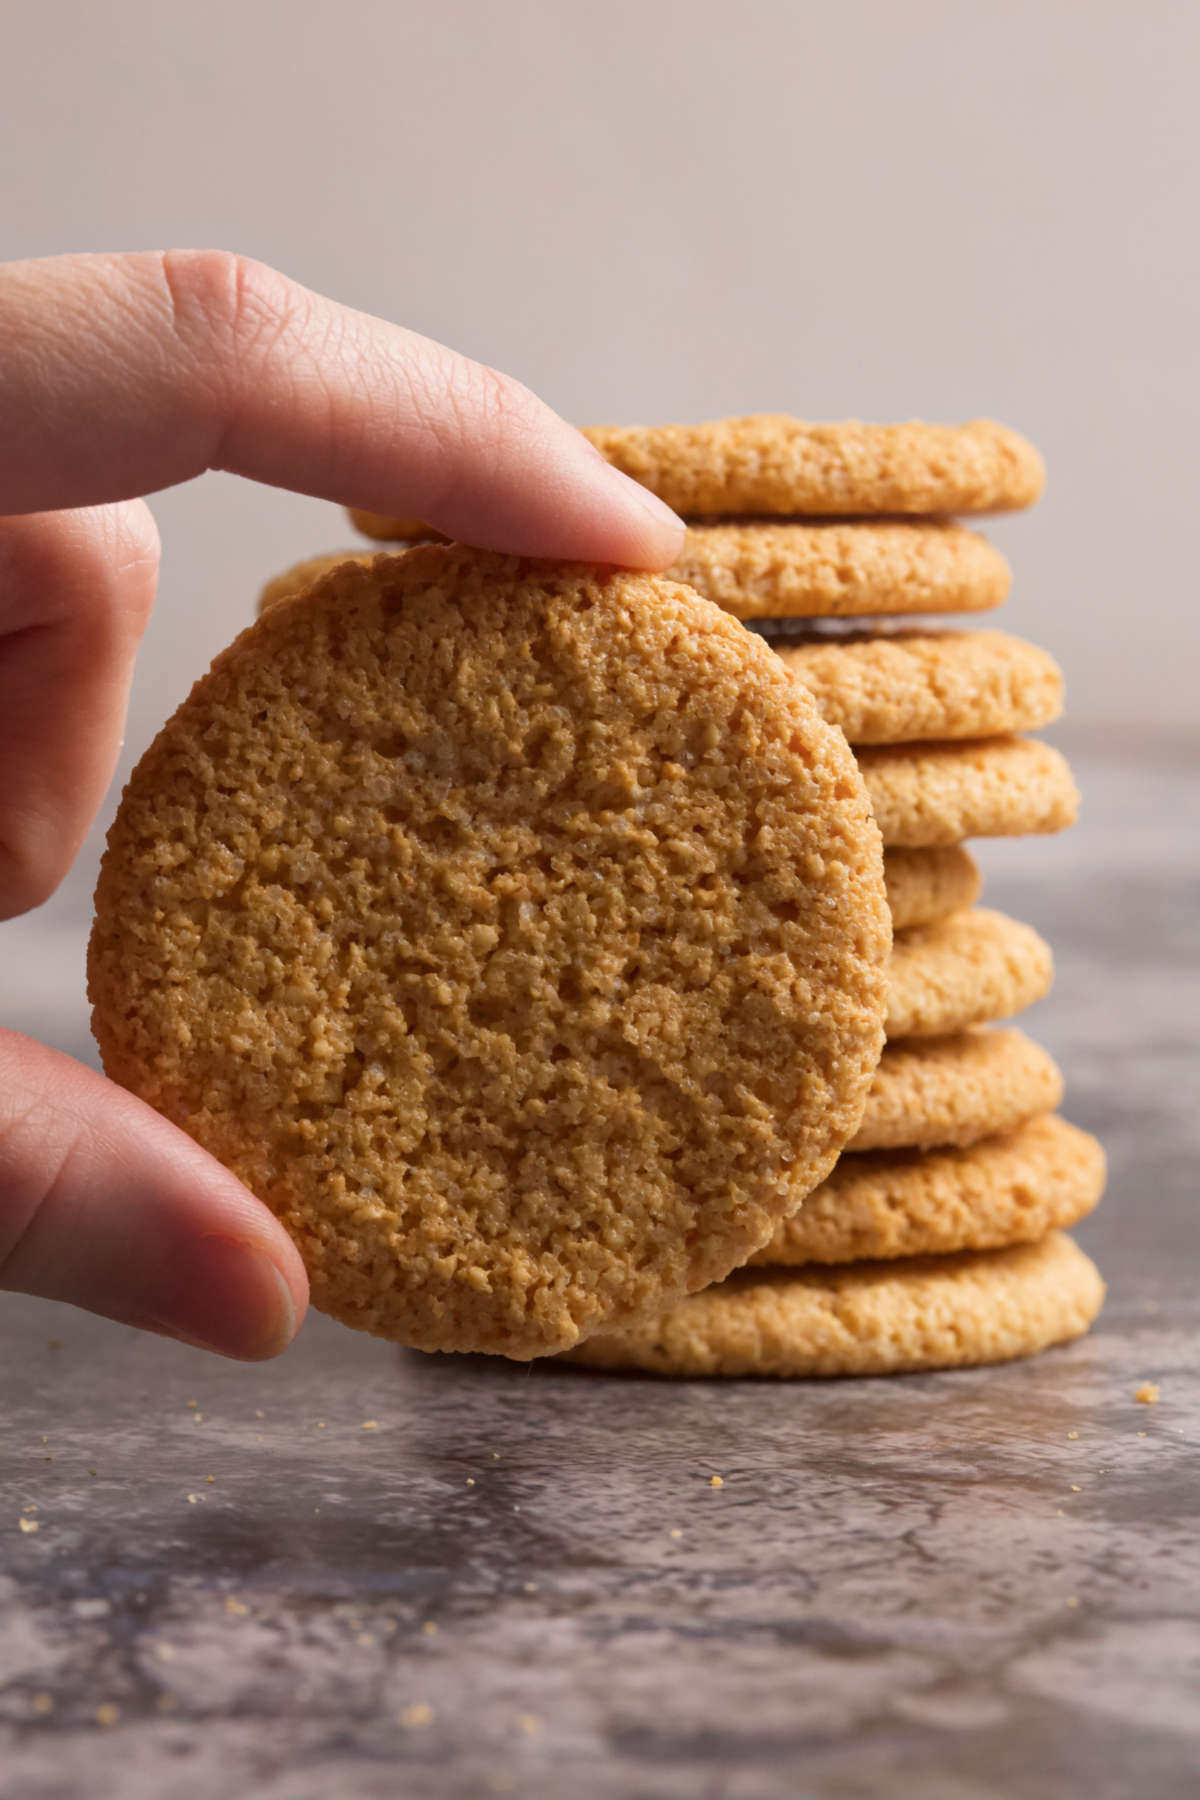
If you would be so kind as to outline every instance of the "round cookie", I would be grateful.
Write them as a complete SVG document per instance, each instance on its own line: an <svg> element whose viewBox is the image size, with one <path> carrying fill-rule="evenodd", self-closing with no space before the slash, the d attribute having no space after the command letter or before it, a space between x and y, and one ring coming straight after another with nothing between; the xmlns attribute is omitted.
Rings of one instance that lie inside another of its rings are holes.
<svg viewBox="0 0 1200 1800"><path fill-rule="evenodd" d="M781 415L757 415L692 425L590 428L584 433L605 458L684 515L758 514L777 515L918 515L1008 511L1033 505L1043 491L1044 467L1036 449L1016 433L988 419L951 427L917 421L886 425L859 422L812 423Z"/></svg>
<svg viewBox="0 0 1200 1800"><path fill-rule="evenodd" d="M523 1359L567 1346L597 1325L718 1278L756 1249L827 1169L857 1126L880 1047L889 931L877 834L851 754L762 643L686 589L657 578L432 547L337 568L303 598L272 608L219 657L140 763L124 796L101 871L88 971L94 1026L108 1073L175 1120L271 1206L301 1247L317 1306L345 1322L423 1349L486 1350Z"/></svg>
<svg viewBox="0 0 1200 1800"><path fill-rule="evenodd" d="M828 636L774 646L787 667L812 695L823 717L841 728L852 746L982 738L1044 726L1061 713L1063 678L1050 654L1016 637L995 631L900 630Z"/></svg>
<svg viewBox="0 0 1200 1800"><path fill-rule="evenodd" d="M1010 1017L1044 996L1053 984L1053 961L1049 946L1033 928L993 910L975 907L952 915L931 925L911 928L896 935L888 968L887 1038L893 1039L944 1035Z"/></svg>
<svg viewBox="0 0 1200 1800"><path fill-rule="evenodd" d="M346 550L318 555L303 559L269 580L260 591L257 608L260 615L274 604L305 591L334 569L347 562L369 564L377 553L373 551Z"/></svg>
<svg viewBox="0 0 1200 1800"><path fill-rule="evenodd" d="M743 620L778 620L802 617L843 617L986 610L1004 603L1011 583L1011 570L1001 553L978 533L945 520L861 520L851 521L716 521L689 525L682 554L670 573Z"/></svg>
<svg viewBox="0 0 1200 1800"><path fill-rule="evenodd" d="M1101 1309L1105 1286L1093 1263L1068 1236L1055 1230L1038 1242L997 1250L792 1270L743 1270L719 1286L691 1295L663 1315L588 1340L570 1353L569 1360L607 1370L641 1370L678 1377L765 1376L791 1378L889 1374L993 1363L1027 1355L1084 1333Z"/></svg>
<svg viewBox="0 0 1200 1800"><path fill-rule="evenodd" d="M1001 605L1010 590L1011 572L1003 555L978 533L945 520L885 520L842 521L719 521L690 524L681 557L668 573L743 620L979 611ZM351 509L351 522L368 536L385 541L439 536L416 520L391 519Z"/></svg>
<svg viewBox="0 0 1200 1800"><path fill-rule="evenodd" d="M1068 765L1058 751L1037 739L1005 736L954 743L864 747L856 754L886 846L915 848L947 846L970 836L1010 836L1061 831L1076 820L1079 796Z"/></svg>
<svg viewBox="0 0 1200 1800"><path fill-rule="evenodd" d="M1039 1114L1051 1112L1062 1102L1062 1076L1052 1057L1017 1029L968 1030L939 1038L887 1043L873 1079L863 1120L848 1149L855 1152L971 1145L988 1136L1013 1130Z"/></svg>
<svg viewBox="0 0 1200 1800"><path fill-rule="evenodd" d="M884 853L884 872L887 896L895 930L932 922L975 903L982 890L982 875L975 860L962 844L937 848L917 849L890 848Z"/></svg>
<svg viewBox="0 0 1200 1800"><path fill-rule="evenodd" d="M791 1266L844 1263L997 1248L1039 1240L1050 1230L1074 1225L1095 1207L1103 1191L1106 1168L1104 1150L1095 1138L1051 1113L1034 1119L1012 1132L993 1136L966 1148L881 1152L843 1157L829 1176L777 1230L771 1242L749 1259L750 1266Z"/></svg>

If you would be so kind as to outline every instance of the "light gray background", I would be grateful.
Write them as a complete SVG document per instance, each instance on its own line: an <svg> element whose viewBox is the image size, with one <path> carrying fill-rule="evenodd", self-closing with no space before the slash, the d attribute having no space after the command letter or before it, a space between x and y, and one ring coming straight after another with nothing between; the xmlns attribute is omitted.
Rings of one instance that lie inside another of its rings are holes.
<svg viewBox="0 0 1200 1800"><path fill-rule="evenodd" d="M121 0L117 8L54 0L5 11L0 125L0 252L7 257L75 249L217 244L248 251L353 304L403 321L515 373L579 422L688 419L766 408L822 417L996 416L1028 432L1048 456L1050 492L1037 513L990 527L1017 565L1016 590L1001 622L1050 646L1066 666L1071 719L1097 727L1196 727L1195 448L1200 431L1196 325L1199 7L1154 0L1131 3L840 0L839 4L675 2L330 5L319 0ZM216 650L247 620L259 581L295 557L350 541L336 508L214 475L154 501L166 545L160 605L142 657L122 773ZM11 927L0 945L7 994L20 982ZM93 845L71 891L87 892Z"/></svg>

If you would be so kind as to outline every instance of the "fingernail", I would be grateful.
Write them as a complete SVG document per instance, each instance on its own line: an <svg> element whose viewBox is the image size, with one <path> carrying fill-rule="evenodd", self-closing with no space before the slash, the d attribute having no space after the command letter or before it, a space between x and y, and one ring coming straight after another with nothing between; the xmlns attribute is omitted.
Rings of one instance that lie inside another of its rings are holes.
<svg viewBox="0 0 1200 1800"><path fill-rule="evenodd" d="M683 520L659 497L623 472L606 465L623 486L625 501L635 503L652 524L656 534L672 552L672 561L682 550L686 528Z"/></svg>
<svg viewBox="0 0 1200 1800"><path fill-rule="evenodd" d="M255 1244L208 1235L198 1242L190 1270L182 1271L169 1310L153 1321L159 1328L192 1345L246 1360L262 1360L280 1353L294 1338L297 1327L296 1311L289 1284L271 1258Z"/></svg>

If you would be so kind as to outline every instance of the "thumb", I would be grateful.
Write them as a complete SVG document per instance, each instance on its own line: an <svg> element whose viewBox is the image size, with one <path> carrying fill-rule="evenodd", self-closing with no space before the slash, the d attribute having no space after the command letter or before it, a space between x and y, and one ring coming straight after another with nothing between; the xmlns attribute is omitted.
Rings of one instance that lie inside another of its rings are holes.
<svg viewBox="0 0 1200 1800"><path fill-rule="evenodd" d="M277 1220L232 1174L146 1104L74 1061L11 1031L0 1030L0 1287L76 1304L96 1313L233 1357L259 1360L283 1351L296 1333L307 1303L307 1278L297 1250Z"/></svg>

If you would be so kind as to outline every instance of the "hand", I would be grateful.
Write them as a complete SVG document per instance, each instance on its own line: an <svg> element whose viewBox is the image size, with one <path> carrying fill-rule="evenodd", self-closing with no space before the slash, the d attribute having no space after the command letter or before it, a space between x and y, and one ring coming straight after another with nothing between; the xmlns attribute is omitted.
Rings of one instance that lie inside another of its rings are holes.
<svg viewBox="0 0 1200 1800"><path fill-rule="evenodd" d="M77 853L115 769L135 651L154 599L160 543L143 495L215 468L382 513L420 516L454 538L500 550L662 569L677 557L683 535L679 521L520 385L407 331L336 305L259 264L216 251L59 258L0 266L0 920L42 903L57 886ZM86 1068L13 1032L0 1031L0 1286L54 1298L236 1357L270 1357L291 1342L308 1300L300 1255L273 1216L225 1169L152 1109Z"/></svg>

